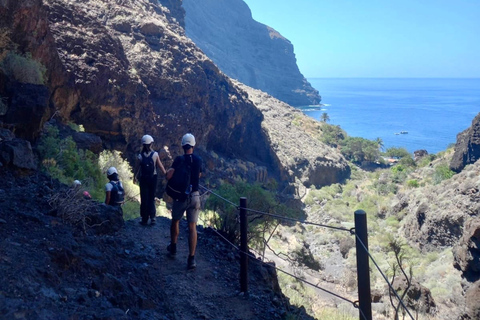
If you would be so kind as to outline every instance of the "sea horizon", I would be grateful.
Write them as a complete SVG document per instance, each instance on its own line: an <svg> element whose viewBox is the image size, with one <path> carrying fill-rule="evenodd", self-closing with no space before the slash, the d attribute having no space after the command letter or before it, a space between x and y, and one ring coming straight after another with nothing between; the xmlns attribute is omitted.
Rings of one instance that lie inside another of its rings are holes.
<svg viewBox="0 0 480 320"><path fill-rule="evenodd" d="M437 153L446 149L450 144L455 143L457 134L470 127L473 119L480 110L480 78L442 78L419 78L415 77L405 78L383 77L333 78L320 77L307 79L320 94L322 98L321 104L299 107L306 114L319 121L322 113L326 112L331 120L327 123L338 125L347 132L349 136L361 137L372 140L381 138L386 148L395 147L404 147L410 152L423 149L430 153ZM401 131L408 132L400 135Z"/></svg>

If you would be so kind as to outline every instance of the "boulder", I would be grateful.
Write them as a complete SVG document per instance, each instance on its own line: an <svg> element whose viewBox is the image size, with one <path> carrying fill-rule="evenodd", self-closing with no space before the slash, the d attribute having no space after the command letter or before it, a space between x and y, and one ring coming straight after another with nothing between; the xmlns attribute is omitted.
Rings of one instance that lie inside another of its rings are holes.
<svg viewBox="0 0 480 320"><path fill-rule="evenodd" d="M463 170L466 165L474 163L480 158L480 113L473 119L471 127L462 132L457 135L457 140L455 146L455 151L452 159L450 163L450 169L458 173Z"/></svg>
<svg viewBox="0 0 480 320"><path fill-rule="evenodd" d="M480 294L480 281L477 281L467 290L465 295L466 301L466 313L462 319L480 319L480 304L479 300Z"/></svg>
<svg viewBox="0 0 480 320"><path fill-rule="evenodd" d="M10 165L17 168L24 169L28 169L32 170L37 168L36 163L34 155L31 146L30 142L22 139L14 138L15 139L0 142L0 163L6 166Z"/></svg>
<svg viewBox="0 0 480 320"><path fill-rule="evenodd" d="M96 154L99 154L103 149L102 145L102 141L100 137L94 134L83 132L74 132L72 135L73 140L76 142L78 148L80 149L89 150Z"/></svg>
<svg viewBox="0 0 480 320"><path fill-rule="evenodd" d="M455 267L463 272L463 276L469 281L473 282L480 279L480 218L476 217L469 220L465 223L463 235L453 250L454 254Z"/></svg>
<svg viewBox="0 0 480 320"><path fill-rule="evenodd" d="M418 150L414 151L414 159L415 161L419 161L422 158L428 155L428 151L424 149L420 149L422 150Z"/></svg>

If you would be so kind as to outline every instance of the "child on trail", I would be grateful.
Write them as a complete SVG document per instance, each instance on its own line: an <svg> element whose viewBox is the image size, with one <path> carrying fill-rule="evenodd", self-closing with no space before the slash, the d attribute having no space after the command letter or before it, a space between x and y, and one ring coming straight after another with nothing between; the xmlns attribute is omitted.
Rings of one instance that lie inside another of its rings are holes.
<svg viewBox="0 0 480 320"><path fill-rule="evenodd" d="M107 171L107 177L109 181L105 186L106 197L105 198L105 204L115 206L119 206L123 205L124 201L124 191L122 183L118 177L118 170L114 167L110 167Z"/></svg>
<svg viewBox="0 0 480 320"><path fill-rule="evenodd" d="M152 145L154 141L150 135L144 135L141 140L143 146L140 155L139 153L134 176L134 183L139 180L141 204L140 206L141 224L146 226L150 217L150 224L154 225L156 221L155 194L156 190L158 173L160 172L165 177L166 172L160 160L158 153L153 150Z"/></svg>

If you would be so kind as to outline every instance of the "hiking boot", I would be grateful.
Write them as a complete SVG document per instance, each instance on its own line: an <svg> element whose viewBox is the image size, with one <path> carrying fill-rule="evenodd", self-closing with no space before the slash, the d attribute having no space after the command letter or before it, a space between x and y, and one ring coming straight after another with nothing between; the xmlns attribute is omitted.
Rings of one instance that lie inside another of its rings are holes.
<svg viewBox="0 0 480 320"><path fill-rule="evenodd" d="M170 243L167 247L167 251L169 252L169 257L170 255L172 257L176 255L177 251L176 244L174 244Z"/></svg>
<svg viewBox="0 0 480 320"><path fill-rule="evenodd" d="M188 258L187 265L187 269L192 270L190 269L194 269L196 268L196 264L194 256L189 256Z"/></svg>
<svg viewBox="0 0 480 320"><path fill-rule="evenodd" d="M139 222L142 226L146 226L147 225L147 221L142 220Z"/></svg>
<svg viewBox="0 0 480 320"><path fill-rule="evenodd" d="M151 218L151 222L150 223L151 225L155 225L156 223L156 218Z"/></svg>

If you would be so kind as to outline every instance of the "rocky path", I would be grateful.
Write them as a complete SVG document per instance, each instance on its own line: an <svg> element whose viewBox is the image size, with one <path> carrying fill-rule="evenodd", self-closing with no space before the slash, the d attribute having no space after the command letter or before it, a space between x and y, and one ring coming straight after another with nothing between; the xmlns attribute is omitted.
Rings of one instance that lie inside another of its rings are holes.
<svg viewBox="0 0 480 320"><path fill-rule="evenodd" d="M56 195L63 195L67 188L41 174L25 175L14 175L0 170L0 307L0 319L65 320L99 319L103 320L136 319L282 319L292 316L296 319L310 319L304 309L291 306L279 289L275 274L272 269L250 262L249 277L249 298L239 292L239 255L237 251L225 243L210 229L199 228L199 238L196 256L197 268L192 271L187 270L187 223L182 220L176 259L167 257L166 247L169 241L169 219L159 217L155 226L141 226L136 219L124 223L113 208L90 200L80 205L91 211L86 221L96 226L87 227L87 233L67 223L50 204L49 200Z"/></svg>

